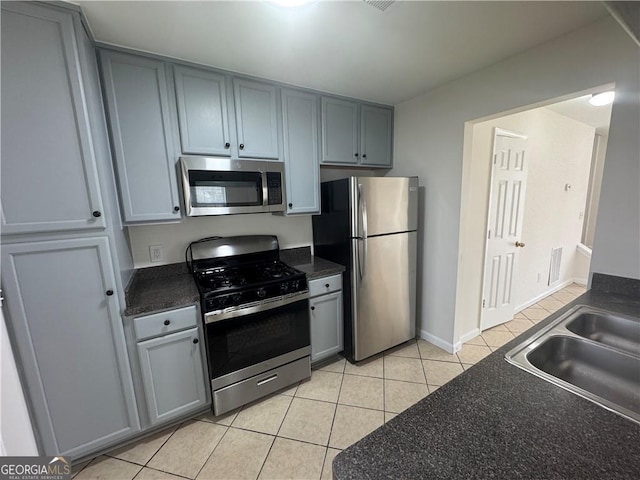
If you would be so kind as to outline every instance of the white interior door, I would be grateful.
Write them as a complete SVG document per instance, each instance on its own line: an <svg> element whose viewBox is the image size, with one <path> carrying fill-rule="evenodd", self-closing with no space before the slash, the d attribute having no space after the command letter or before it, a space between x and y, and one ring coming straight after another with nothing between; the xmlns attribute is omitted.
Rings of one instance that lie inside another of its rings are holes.
<svg viewBox="0 0 640 480"><path fill-rule="evenodd" d="M493 161L488 220L481 321L481 331L512 319L514 314L513 289L514 281L517 277L517 264L520 247L525 247L521 237L522 231L528 160L525 155L526 137L515 133L496 128L494 137Z"/></svg>

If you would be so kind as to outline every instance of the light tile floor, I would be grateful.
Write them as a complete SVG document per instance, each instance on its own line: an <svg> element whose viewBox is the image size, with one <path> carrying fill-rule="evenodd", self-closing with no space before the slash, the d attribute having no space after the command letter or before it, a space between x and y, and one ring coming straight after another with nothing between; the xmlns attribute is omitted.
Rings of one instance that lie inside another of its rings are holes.
<svg viewBox="0 0 640 480"><path fill-rule="evenodd" d="M337 454L464 371L585 291L584 287L573 284L517 314L513 320L488 330L465 344L457 354L450 354L423 340L411 341L357 365L353 365L341 358L313 371L311 379L223 416L215 417L210 413L165 430L136 444L99 457L74 467L74 478L78 480L101 479L133 480L220 479L242 478L253 479L319 479L332 478L331 463Z"/></svg>

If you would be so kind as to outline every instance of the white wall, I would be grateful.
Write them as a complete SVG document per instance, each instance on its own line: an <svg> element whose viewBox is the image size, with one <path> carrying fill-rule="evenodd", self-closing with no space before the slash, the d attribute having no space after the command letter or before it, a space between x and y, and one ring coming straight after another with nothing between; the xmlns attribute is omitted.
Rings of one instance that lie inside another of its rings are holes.
<svg viewBox="0 0 640 480"><path fill-rule="evenodd" d="M514 284L514 303L516 310L554 288L547 285L551 248L563 246L560 280L555 285L572 279L583 264L575 248L581 239L583 220L581 216L585 206L595 129L545 108L540 108L472 125L471 160L468 177L473 180L463 184L465 196L461 209L460 247L465 253L464 272L459 276L457 303L462 320L459 326L462 336L478 328L483 285L483 278L494 131L498 127L526 135L527 139L525 158L528 164L522 235L521 240L527 245L518 251L518 267ZM565 191L565 184L573 186L569 192Z"/></svg>
<svg viewBox="0 0 640 480"><path fill-rule="evenodd" d="M257 234L277 235L281 248L288 248L313 245L311 216L287 217L269 214L248 214L241 215L198 217L190 217L179 223L129 227L129 235L135 268L154 266L171 263L183 262L185 258L185 249L191 241L210 236L250 235ZM149 245L164 244L165 262L151 263L149 255Z"/></svg>
<svg viewBox="0 0 640 480"><path fill-rule="evenodd" d="M586 212L584 231L584 244L593 249L593 244L597 220L604 165L606 158L606 151L608 139L608 135L600 134L597 133L594 151L590 184L590 193L588 199L588 203L586 207Z"/></svg>
<svg viewBox="0 0 640 480"><path fill-rule="evenodd" d="M15 456L29 456L38 454L37 448L25 400L21 386L2 311L0 311L0 454Z"/></svg>
<svg viewBox="0 0 640 480"><path fill-rule="evenodd" d="M441 345L453 349L463 332L455 323L461 323L461 309L456 316L456 295L459 267L469 260L464 251L459 251L463 170L464 160L469 161L470 149L464 154L464 134L471 129L465 123L511 113L569 98L598 86L615 83L617 96L612 111L611 126L591 270L640 279L640 196L638 182L640 175L638 132L640 128L640 106L639 91L640 59L637 46L612 18L607 18L477 72L454 81L396 106L393 175L418 175L425 189L424 230L424 254L421 329L430 338L439 339Z"/></svg>

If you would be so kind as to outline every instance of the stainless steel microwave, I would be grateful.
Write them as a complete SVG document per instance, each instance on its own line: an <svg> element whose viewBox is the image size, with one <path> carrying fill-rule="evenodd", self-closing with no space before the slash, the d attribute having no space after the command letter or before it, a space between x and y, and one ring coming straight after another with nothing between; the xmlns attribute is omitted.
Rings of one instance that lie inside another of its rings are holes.
<svg viewBox="0 0 640 480"><path fill-rule="evenodd" d="M284 165L279 162L239 160L194 156L182 156L180 160L182 181L186 212L188 216L222 215L247 213L280 212L285 211L284 187Z"/></svg>

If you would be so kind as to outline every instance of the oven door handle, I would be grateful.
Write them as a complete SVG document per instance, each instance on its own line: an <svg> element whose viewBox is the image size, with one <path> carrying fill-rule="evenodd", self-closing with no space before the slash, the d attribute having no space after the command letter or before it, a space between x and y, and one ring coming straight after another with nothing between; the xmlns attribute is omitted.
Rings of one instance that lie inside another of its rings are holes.
<svg viewBox="0 0 640 480"><path fill-rule="evenodd" d="M273 309L280 307L303 300L308 299L310 296L308 291L306 291L291 297L287 297L279 300L265 302L257 305L221 313L211 312L205 314L204 319L206 324L214 323L220 321L240 316L256 313Z"/></svg>

